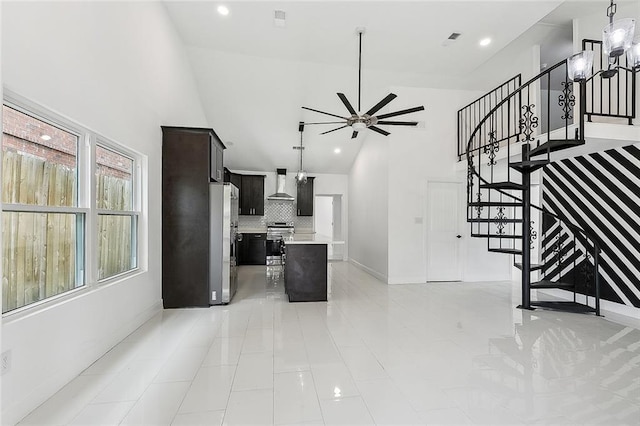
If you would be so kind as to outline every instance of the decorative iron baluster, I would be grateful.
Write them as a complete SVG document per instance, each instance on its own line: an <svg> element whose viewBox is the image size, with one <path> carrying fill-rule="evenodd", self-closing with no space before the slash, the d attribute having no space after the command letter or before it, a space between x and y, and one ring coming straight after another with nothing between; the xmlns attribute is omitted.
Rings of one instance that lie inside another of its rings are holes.
<svg viewBox="0 0 640 426"><path fill-rule="evenodd" d="M562 107L563 113L561 119L564 120L573 119L572 110L575 105L575 97L572 93L573 89L573 83L567 82L560 82L563 86L562 94L558 98L558 105Z"/></svg>
<svg viewBox="0 0 640 426"><path fill-rule="evenodd" d="M498 208L498 212L495 218L494 218L497 222L497 229L496 234L499 235L503 235L505 234L504 230L505 226L504 218L505 220L506 216L504 213L505 206L501 206L499 207Z"/></svg>
<svg viewBox="0 0 640 426"><path fill-rule="evenodd" d="M533 110L535 108L535 104L521 106L524 111L523 116L519 121L519 125L520 129L524 135L523 139L521 139L521 142L531 142L535 140L530 136L534 133L533 129L537 128L539 124L539 120L537 116L534 115Z"/></svg>
<svg viewBox="0 0 640 426"><path fill-rule="evenodd" d="M472 152L468 157L468 163L467 184L467 193L468 195L472 193L473 191L475 170L474 161L474 155Z"/></svg>
<svg viewBox="0 0 640 426"><path fill-rule="evenodd" d="M556 242L553 251L557 256L559 265L561 263L564 256L562 252L562 244L560 239L561 233L561 231L556 237Z"/></svg>
<svg viewBox="0 0 640 426"><path fill-rule="evenodd" d="M495 160L497 152L499 151L500 147L496 137L496 131L494 130L488 133L489 138L489 142L483 149L485 154L488 155L489 161L487 165L492 167L496 165L497 163Z"/></svg>
<svg viewBox="0 0 640 426"><path fill-rule="evenodd" d="M477 194L477 201L478 205L475 208L477 212L477 218L480 218L483 208L479 203L481 203L482 195L480 191Z"/></svg>
<svg viewBox="0 0 640 426"><path fill-rule="evenodd" d="M530 221L530 227L529 231L530 235L530 249L534 249L534 240L537 239L537 232L534 228L535 221Z"/></svg>
<svg viewBox="0 0 640 426"><path fill-rule="evenodd" d="M592 265L590 261L592 256L589 252L585 252L585 260L582 265L581 272L584 277L586 289L588 290L592 288L592 282L594 274L595 265Z"/></svg>

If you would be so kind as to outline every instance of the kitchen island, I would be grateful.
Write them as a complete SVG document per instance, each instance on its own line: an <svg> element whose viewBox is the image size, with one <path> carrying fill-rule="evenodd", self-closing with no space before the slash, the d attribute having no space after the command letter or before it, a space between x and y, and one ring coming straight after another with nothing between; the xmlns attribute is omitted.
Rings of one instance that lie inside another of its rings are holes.
<svg viewBox="0 0 640 426"><path fill-rule="evenodd" d="M327 278L328 274L327 255L327 245L331 243L330 239L314 234L296 234L292 239L284 241L285 258L284 267L284 277L285 291L290 302L302 302L327 301Z"/></svg>

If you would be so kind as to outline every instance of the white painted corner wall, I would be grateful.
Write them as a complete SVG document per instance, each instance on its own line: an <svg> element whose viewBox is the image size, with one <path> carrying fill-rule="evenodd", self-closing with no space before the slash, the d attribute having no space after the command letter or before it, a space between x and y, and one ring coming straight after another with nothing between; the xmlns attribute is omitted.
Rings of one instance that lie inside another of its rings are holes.
<svg viewBox="0 0 640 426"><path fill-rule="evenodd" d="M350 171L349 178L349 199L348 204L349 214L348 221L349 261L382 281L387 283L388 273L388 254L389 250L388 239L389 214L388 209L388 193L389 143L386 137L367 131L366 137Z"/></svg>
<svg viewBox="0 0 640 426"><path fill-rule="evenodd" d="M4 316L2 320L2 350L12 350L12 369L2 377L2 424L14 424L76 376L161 308L161 125L208 126L185 50L161 2L2 2L2 85L18 95L70 119L141 154L144 159L143 179L148 182L140 219L140 271L91 291L82 290L70 297L47 303L44 308L30 309L18 314Z"/></svg>

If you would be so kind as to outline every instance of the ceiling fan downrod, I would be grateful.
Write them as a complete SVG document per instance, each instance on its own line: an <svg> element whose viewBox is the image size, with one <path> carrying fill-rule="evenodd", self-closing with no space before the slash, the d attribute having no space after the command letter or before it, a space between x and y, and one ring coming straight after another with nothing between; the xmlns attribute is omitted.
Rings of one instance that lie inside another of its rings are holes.
<svg viewBox="0 0 640 426"><path fill-rule="evenodd" d="M365 27L358 27L356 31L358 32L359 38L359 58L358 69L359 67L358 76L358 113L360 113L361 109L361 72L362 66L361 68L362 50L362 35L365 31Z"/></svg>

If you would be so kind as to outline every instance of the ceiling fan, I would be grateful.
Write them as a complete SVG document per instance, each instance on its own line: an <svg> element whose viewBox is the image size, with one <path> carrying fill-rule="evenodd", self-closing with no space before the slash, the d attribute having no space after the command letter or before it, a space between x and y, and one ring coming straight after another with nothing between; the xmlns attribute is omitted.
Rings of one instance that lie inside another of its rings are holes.
<svg viewBox="0 0 640 426"><path fill-rule="evenodd" d="M391 134L377 126L382 125L392 125L415 126L419 123L416 121L388 121L384 119L424 110L424 106L420 106L379 115L375 115L378 111L384 107L398 96L391 93L363 114L360 113L361 87L361 78L362 36L365 31L364 27L358 27L356 31L359 37L358 103L358 111L355 110L347 98L343 93L336 93L350 114L350 116L346 117L339 115L302 106L303 109L338 118L344 121L321 122L304 124L342 124L344 125L321 133L326 134L348 127L353 128L352 139L357 137L359 131L368 128L385 136Z"/></svg>

